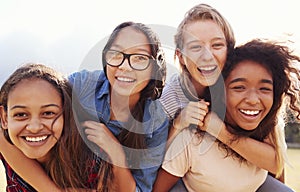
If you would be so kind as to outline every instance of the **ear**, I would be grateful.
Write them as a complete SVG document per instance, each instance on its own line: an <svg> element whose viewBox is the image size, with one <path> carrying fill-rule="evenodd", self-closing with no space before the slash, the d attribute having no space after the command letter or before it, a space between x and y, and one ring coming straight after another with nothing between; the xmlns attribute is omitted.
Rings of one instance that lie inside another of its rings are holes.
<svg viewBox="0 0 300 192"><path fill-rule="evenodd" d="M184 58L183 59L183 54L180 49L176 48L175 53L178 58L180 65L185 65Z"/></svg>
<svg viewBox="0 0 300 192"><path fill-rule="evenodd" d="M4 106L0 106L0 113L1 123L1 127L4 129L8 129L7 124L8 126L7 119L7 114L5 110L4 111Z"/></svg>

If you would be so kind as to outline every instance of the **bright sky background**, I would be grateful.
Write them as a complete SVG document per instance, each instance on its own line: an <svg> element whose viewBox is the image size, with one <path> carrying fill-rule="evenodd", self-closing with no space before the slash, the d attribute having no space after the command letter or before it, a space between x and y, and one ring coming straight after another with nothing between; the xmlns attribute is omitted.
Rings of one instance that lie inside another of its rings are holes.
<svg viewBox="0 0 300 192"><path fill-rule="evenodd" d="M168 63L172 64L173 49L173 36L176 28L182 19L186 11L198 3L206 3L211 5L217 9L225 17L233 27L238 44L245 42L254 38L272 38L289 39L295 42L291 46L300 51L300 30L299 23L300 13L299 8L300 3L296 0L286 0L282 1L268 0L251 0L245 1L228 0L224 1L220 0L205 0L201 1L197 0L136 0L109 0L105 1L101 0L28 0L24 1L20 0L0 0L0 86L12 71L13 72L19 65L29 62L41 62L56 68L65 73L69 73L78 70L86 56L95 45L104 39L111 33L115 26L124 21L134 21L152 25L160 29L158 32L165 47L167 47ZM97 51L101 54L101 49Z"/></svg>

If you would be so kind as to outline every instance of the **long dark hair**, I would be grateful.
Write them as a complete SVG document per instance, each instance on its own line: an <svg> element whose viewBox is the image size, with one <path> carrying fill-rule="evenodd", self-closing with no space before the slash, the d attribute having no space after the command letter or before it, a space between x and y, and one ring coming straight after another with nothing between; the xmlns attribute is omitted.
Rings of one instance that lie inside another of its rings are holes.
<svg viewBox="0 0 300 192"><path fill-rule="evenodd" d="M151 54L155 59L153 63L153 66L151 78L152 78L148 84L141 92L141 96L139 100L135 106L131 111L132 117L131 115L129 120L123 125L127 128L122 129L121 133L117 137L121 144L122 144L126 147L137 149L145 149L146 147L144 134L135 133L133 130L138 130L141 125L141 122L143 122L144 108L146 100L150 98L154 100L158 99L161 96L162 90L165 84L166 74L166 63L163 50L162 50L160 41L157 35L150 28L145 25L141 23L128 22L124 22L119 25L114 29L107 42L102 52L102 62L105 74L107 64L104 56L111 47L119 33L123 29L127 27L131 27L138 31L142 32L148 39L151 52ZM129 157L134 154L127 154ZM130 158L134 158L133 156Z"/></svg>
<svg viewBox="0 0 300 192"><path fill-rule="evenodd" d="M300 91L299 87L300 77L299 70L294 66L299 65L300 58L292 53L288 47L284 46L277 42L268 41L266 40L255 39L236 48L233 55L228 59L229 63L225 67L223 71L223 76L225 80L228 77L232 70L234 70L237 65L244 61L252 61L261 65L271 73L273 80L273 104L270 111L260 123L257 128L252 131L244 131L240 127L226 126L230 132L238 137L245 136L261 141L270 136L275 148L277 157L279 163L282 163L282 155L279 137L277 132L280 128L277 126L282 115L282 108L288 107L294 111L299 120L300 119L299 92Z"/></svg>
<svg viewBox="0 0 300 192"><path fill-rule="evenodd" d="M64 76L51 68L41 64L30 63L19 68L7 79L1 88L0 97L0 103L3 108L7 112L8 95L15 87L20 82L27 79L41 79L46 81L54 87L60 95L62 100L62 113L57 118L62 115L64 119L63 131L57 142L49 152L49 157L50 157L44 166L45 172L49 175L56 185L62 188L91 188L90 180L89 182L92 166L95 166L95 158L93 154L81 137L79 130L75 121L72 106L72 89L67 80ZM102 174L103 170L107 170L107 165L101 162L97 168L101 174ZM7 141L11 142L6 128L4 131ZM98 178L102 176L98 175L94 181L95 185L98 183ZM98 191L106 191L102 189Z"/></svg>

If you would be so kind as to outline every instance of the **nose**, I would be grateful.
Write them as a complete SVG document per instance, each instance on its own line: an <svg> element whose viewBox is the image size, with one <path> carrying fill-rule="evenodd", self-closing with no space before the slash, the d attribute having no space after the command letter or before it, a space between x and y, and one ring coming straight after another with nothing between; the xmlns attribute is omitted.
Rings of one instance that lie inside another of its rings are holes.
<svg viewBox="0 0 300 192"><path fill-rule="evenodd" d="M26 125L26 129L32 133L37 133L41 130L42 130L44 126L40 119L36 118L32 118L34 119L31 119L29 123Z"/></svg>
<svg viewBox="0 0 300 192"><path fill-rule="evenodd" d="M122 64L118 67L120 70L124 70L128 71L132 70L132 69L129 63L129 57L128 57L126 58L125 58Z"/></svg>
<svg viewBox="0 0 300 192"><path fill-rule="evenodd" d="M204 61L209 61L213 59L213 55L211 49L209 47L205 46L204 46L202 50L201 56Z"/></svg>
<svg viewBox="0 0 300 192"><path fill-rule="evenodd" d="M260 102L260 98L258 94L257 94L255 90L251 90L246 93L246 97L245 101L249 104L254 105Z"/></svg>

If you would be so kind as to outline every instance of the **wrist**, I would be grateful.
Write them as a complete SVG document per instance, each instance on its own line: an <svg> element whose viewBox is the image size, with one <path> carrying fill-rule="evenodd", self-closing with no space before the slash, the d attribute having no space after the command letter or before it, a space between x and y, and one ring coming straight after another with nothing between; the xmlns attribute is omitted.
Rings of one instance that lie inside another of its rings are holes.
<svg viewBox="0 0 300 192"><path fill-rule="evenodd" d="M181 126L177 124L179 123L176 123L176 119L174 119L172 123L172 125L173 129L177 131L181 131Z"/></svg>
<svg viewBox="0 0 300 192"><path fill-rule="evenodd" d="M173 129L180 132L182 130L182 126L180 124L180 116L182 109L183 108L179 108L176 112L172 121L172 125ZM175 122L178 121L179 121L179 123Z"/></svg>

